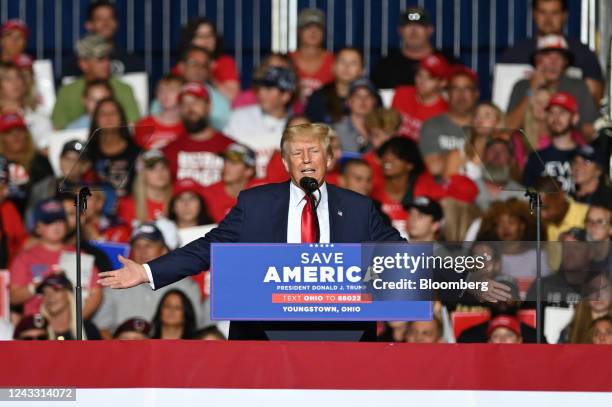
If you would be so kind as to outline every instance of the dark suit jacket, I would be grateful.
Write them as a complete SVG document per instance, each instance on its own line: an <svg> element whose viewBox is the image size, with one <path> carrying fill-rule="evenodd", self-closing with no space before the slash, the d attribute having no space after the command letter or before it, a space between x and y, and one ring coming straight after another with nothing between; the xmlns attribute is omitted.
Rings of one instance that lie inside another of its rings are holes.
<svg viewBox="0 0 612 407"><path fill-rule="evenodd" d="M210 265L210 244L235 242L250 243L287 243L288 210L290 195L289 182L269 184L242 191L239 197L237 203L217 227L198 240L148 263L151 269L156 289L208 269ZM351 191L327 184L330 233L330 241L336 243L354 243L384 241L404 241L395 229L384 224L371 199ZM230 339L267 339L264 331L269 329L290 330L308 330L331 329L350 330L361 329L365 331L363 339L375 340L375 323L327 323L232 322L230 329Z"/></svg>

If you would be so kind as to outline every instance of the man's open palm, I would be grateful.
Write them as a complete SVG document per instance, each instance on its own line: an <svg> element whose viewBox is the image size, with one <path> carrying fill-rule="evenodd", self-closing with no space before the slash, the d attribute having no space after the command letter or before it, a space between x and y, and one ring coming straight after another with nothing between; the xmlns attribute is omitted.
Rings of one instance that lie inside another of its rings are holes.
<svg viewBox="0 0 612 407"><path fill-rule="evenodd" d="M129 259L127 259L120 255L117 259L123 264L122 268L116 270L99 273L99 278L98 282L103 286L115 289L120 289L133 287L143 283L149 282L144 266Z"/></svg>

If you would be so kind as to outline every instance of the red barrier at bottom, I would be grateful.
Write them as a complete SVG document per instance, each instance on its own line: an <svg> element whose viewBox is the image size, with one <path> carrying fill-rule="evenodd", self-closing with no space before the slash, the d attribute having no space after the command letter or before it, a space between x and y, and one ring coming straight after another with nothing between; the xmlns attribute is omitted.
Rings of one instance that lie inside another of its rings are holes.
<svg viewBox="0 0 612 407"><path fill-rule="evenodd" d="M204 388L287 389L476 390L523 390L546 391L611 392L610 365L612 358L612 346L576 345L528 345L442 344L428 345L373 343L339 343L170 341L148 340L140 341L0 342L0 387L53 386L84 388Z"/></svg>

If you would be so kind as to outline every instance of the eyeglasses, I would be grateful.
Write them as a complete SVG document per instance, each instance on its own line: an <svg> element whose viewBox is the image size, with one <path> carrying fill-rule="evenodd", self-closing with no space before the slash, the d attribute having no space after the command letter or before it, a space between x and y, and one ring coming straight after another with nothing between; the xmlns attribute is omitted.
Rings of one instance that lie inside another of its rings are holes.
<svg viewBox="0 0 612 407"><path fill-rule="evenodd" d="M607 225L610 224L610 221L603 219L588 219L584 222L589 226L595 226L602 227Z"/></svg>

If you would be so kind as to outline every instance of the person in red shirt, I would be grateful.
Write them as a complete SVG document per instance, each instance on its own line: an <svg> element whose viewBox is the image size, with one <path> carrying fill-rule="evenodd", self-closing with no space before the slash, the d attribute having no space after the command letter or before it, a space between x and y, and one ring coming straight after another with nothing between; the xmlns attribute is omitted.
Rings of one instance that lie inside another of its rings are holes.
<svg viewBox="0 0 612 407"><path fill-rule="evenodd" d="M213 57L211 76L213 85L231 102L236 98L240 91L240 81L236 64L233 58L226 54L222 54L222 44L214 22L208 18L204 17L196 17L190 21L183 29L179 46L180 53L192 45L203 48L210 52Z"/></svg>
<svg viewBox="0 0 612 407"><path fill-rule="evenodd" d="M396 88L392 103L392 107L399 111L402 114L403 120L399 133L418 142L420 130L423 122L432 117L445 112L448 110L448 104L443 95L444 88L446 87L449 68L447 61L440 54L431 54L423 59L420 64L415 76L415 85L411 86L403 85Z"/></svg>
<svg viewBox="0 0 612 407"><path fill-rule="evenodd" d="M166 216L169 202L171 198L172 190L171 177L167 159L160 150L150 150L141 155L140 159L141 169L138 173L135 180L132 191L132 195L122 198L119 202L117 213L122 220L129 225L132 225L135 220L142 222L147 221L153 221L162 216Z"/></svg>
<svg viewBox="0 0 612 407"><path fill-rule="evenodd" d="M192 227L212 224L214 222L209 215L208 210L203 195L203 188L195 181L187 178L178 181L174 186L173 195L169 207L169 219L175 222L178 229L182 229Z"/></svg>
<svg viewBox="0 0 612 407"><path fill-rule="evenodd" d="M21 217L17 209L13 203L6 199L8 195L9 167L8 162L4 156L0 155L0 269L5 269L14 257L19 251L22 245L27 238L27 234Z"/></svg>
<svg viewBox="0 0 612 407"><path fill-rule="evenodd" d="M318 9L311 8L302 10L298 16L298 49L289 55L295 65L300 83L300 98L304 103L313 91L318 89L325 84L333 81L332 67L334 60L334 55L323 47L325 23L325 17L322 11Z"/></svg>
<svg viewBox="0 0 612 407"><path fill-rule="evenodd" d="M224 151L234 141L210 127L209 116L211 106L209 94L205 86L201 84L192 82L184 85L179 95L181 117L185 130L184 134L163 149L164 154L168 160L173 179L178 180L186 178L192 178L203 186L207 186L220 181L223 159L217 155Z"/></svg>
<svg viewBox="0 0 612 407"><path fill-rule="evenodd" d="M74 252L74 247L63 243L67 233L66 216L62 202L54 199L49 199L40 202L35 209L34 216L36 221L35 232L39 238L39 242L20 252L10 266L11 279L10 288L10 299L12 305L23 305L23 315L38 314L43 296L36 294L40 283L48 276L59 272L60 258L63 252ZM102 301L102 291L97 282L97 270L94 266L89 281L83 281L87 289L87 294L84 298L83 309L83 316L86 320L93 315Z"/></svg>
<svg viewBox="0 0 612 407"><path fill-rule="evenodd" d="M179 94L184 81L181 77L169 74L162 77L157 84L156 93L156 97L159 102L161 110L158 114L146 116L136 123L134 131L134 142L144 149L161 149L178 138L184 131L183 125L181 121L179 105Z"/></svg>
<svg viewBox="0 0 612 407"><path fill-rule="evenodd" d="M203 189L203 194L210 214L215 223L219 223L236 203L238 195L242 190L248 187L255 174L256 157L255 152L243 145L235 143L229 146L223 154L224 162L221 181Z"/></svg>

